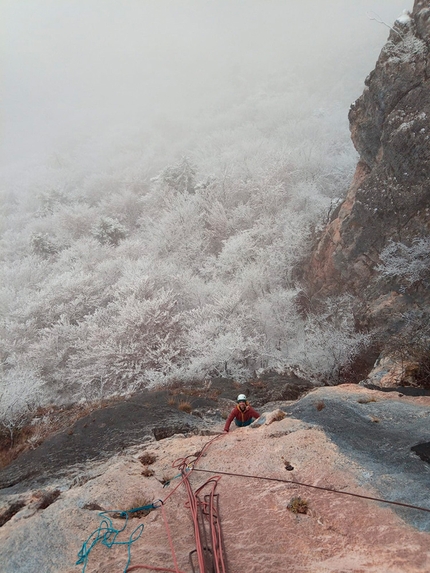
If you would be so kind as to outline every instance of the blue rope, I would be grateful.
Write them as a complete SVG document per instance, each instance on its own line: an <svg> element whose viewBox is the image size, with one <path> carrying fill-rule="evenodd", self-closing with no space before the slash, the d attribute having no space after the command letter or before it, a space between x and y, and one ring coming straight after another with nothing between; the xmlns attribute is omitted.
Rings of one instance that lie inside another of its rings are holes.
<svg viewBox="0 0 430 573"><path fill-rule="evenodd" d="M180 477L182 477L182 473L180 473L176 475L169 480L163 483L163 488L170 486L171 481ZM189 471L187 467L186 469L188 471Z"/></svg>
<svg viewBox="0 0 430 573"><path fill-rule="evenodd" d="M99 515L102 519L100 525L87 539L78 553L78 560L75 565L83 565L82 573L85 573L88 562L89 555L94 546L99 542L109 548L115 545L127 545L128 558L124 571L126 573L131 559L131 546L135 541L139 539L142 534L144 528L144 524L139 524L132 532L127 541L117 541L117 536L126 529L128 522L129 514L145 510L157 509L162 504L161 499L157 502L141 507L123 511L116 511L114 510L101 512ZM111 513L118 514L126 519L124 525L120 530L115 528L111 519L107 514Z"/></svg>

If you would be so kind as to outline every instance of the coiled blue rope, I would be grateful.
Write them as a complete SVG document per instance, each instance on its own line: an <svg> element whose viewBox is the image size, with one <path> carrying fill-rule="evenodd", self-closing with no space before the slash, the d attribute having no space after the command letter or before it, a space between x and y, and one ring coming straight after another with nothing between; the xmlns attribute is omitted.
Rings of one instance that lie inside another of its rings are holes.
<svg viewBox="0 0 430 573"><path fill-rule="evenodd" d="M102 518L99 526L88 538L83 544L78 554L78 560L75 565L83 565L82 573L85 573L88 562L89 555L94 546L99 542L109 548L115 545L126 545L128 557L126 565L123 572L126 573L131 559L131 546L135 541L139 539L142 534L144 528L144 524L139 524L132 532L128 540L124 541L117 541L118 535L126 529L128 524L129 514L140 511L156 509L163 503L159 500L151 504L125 511L116 511L114 510L102 512L98 515ZM124 526L120 529L115 528L111 519L107 514L115 514L125 518Z"/></svg>

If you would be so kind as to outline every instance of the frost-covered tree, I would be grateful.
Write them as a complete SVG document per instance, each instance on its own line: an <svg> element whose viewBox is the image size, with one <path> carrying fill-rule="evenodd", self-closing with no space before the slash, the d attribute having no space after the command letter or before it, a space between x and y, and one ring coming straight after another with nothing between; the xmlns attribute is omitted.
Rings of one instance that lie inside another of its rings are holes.
<svg viewBox="0 0 430 573"><path fill-rule="evenodd" d="M92 232L93 236L102 244L106 244L117 247L120 241L126 237L127 233L125 228L118 220L111 217L102 217L97 224L93 227Z"/></svg>
<svg viewBox="0 0 430 573"><path fill-rule="evenodd" d="M8 432L10 440L10 447L12 447L15 435L30 419L40 402L42 395L42 381L32 370L25 367L18 366L14 368L5 368L2 374L2 380L0 388L0 425Z"/></svg>
<svg viewBox="0 0 430 573"><path fill-rule="evenodd" d="M327 299L318 313L312 313L307 316L304 322L303 329L299 337L299 345L296 349L296 359L303 373L311 378L328 383L337 383L341 372L362 352L367 348L372 339L371 334L366 332L357 332L355 327L350 296L344 296Z"/></svg>
<svg viewBox="0 0 430 573"><path fill-rule="evenodd" d="M42 257L46 258L56 254L59 249L53 240L46 234L36 233L31 236L31 246L33 253Z"/></svg>
<svg viewBox="0 0 430 573"><path fill-rule="evenodd" d="M166 184L170 188L181 193L193 193L195 189L195 178L196 172L194 168L187 157L182 157L181 160L174 164L166 167L157 178L156 177L153 181Z"/></svg>
<svg viewBox="0 0 430 573"><path fill-rule="evenodd" d="M430 238L426 237L413 240L412 244L408 246L402 243L390 241L380 255L381 263L377 268L382 276L391 277L396 277L399 279L403 279L410 285L430 277Z"/></svg>
<svg viewBox="0 0 430 573"><path fill-rule="evenodd" d="M112 303L106 308L99 311L88 321L79 326L80 336L67 363L67 376L71 384L78 378L85 395L93 385L98 387L102 380L106 395L117 393L127 393L154 382L166 381L183 349L181 320L176 311L176 302L173 293L161 290L151 298L139 299L132 295L125 300L118 300Z"/></svg>

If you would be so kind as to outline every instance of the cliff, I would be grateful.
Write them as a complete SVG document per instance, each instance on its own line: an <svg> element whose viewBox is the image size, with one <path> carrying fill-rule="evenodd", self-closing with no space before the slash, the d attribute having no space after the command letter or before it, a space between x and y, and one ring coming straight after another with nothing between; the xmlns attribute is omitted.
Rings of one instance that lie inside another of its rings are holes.
<svg viewBox="0 0 430 573"><path fill-rule="evenodd" d="M391 244L400 244L404 250L410 248L421 239L428 240L430 227L430 191L429 186L430 164L430 62L429 55L430 33L430 1L416 0L411 14L406 13L396 20L374 69L366 79L363 93L351 107L349 114L351 136L360 158L353 181L342 204L322 234L304 271L305 284L311 301L343 293L351 293L356 300L356 316L359 327L377 329L380 350L405 326L405 315L413 311L418 318L419 326L428 321L430 300L428 280L402 281L399 273L383 278L380 273L381 253Z"/></svg>
<svg viewBox="0 0 430 573"><path fill-rule="evenodd" d="M428 425L430 397L407 397L394 392L373 391L354 385L315 389L296 402L268 404L259 423L247 428L233 428L229 434L222 434L223 422L199 434L177 435L132 446L106 460L66 469L39 488L35 479L1 490L0 562L3 573L22 573L37 571L48 573L75 573L83 571L86 559L76 565L81 548L87 558L86 573L125 572L128 556L128 542L132 535L130 572L141 569L183 572L191 572L190 558L196 547L192 516L178 467L180 461L192 462L188 476L193 492L215 477L219 505L217 511L221 525L227 572L234 573L258 573L265 571L300 573L356 573L360 572L425 573L430 570L430 509L428 505L428 464L412 450L422 438L430 440ZM131 514L127 524L121 511L149 505L160 499L165 502L151 511ZM202 492L209 494L213 482Z"/></svg>

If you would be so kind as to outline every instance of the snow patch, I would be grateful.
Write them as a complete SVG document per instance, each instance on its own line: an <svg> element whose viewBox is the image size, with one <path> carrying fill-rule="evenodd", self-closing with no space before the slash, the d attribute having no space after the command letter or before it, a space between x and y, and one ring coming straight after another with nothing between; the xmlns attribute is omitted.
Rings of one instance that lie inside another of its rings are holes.
<svg viewBox="0 0 430 573"><path fill-rule="evenodd" d="M398 22L401 24L406 25L410 23L411 23L412 20L408 11L406 10L404 10L401 16L399 16L396 20L396 22Z"/></svg>

